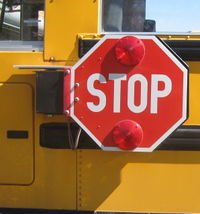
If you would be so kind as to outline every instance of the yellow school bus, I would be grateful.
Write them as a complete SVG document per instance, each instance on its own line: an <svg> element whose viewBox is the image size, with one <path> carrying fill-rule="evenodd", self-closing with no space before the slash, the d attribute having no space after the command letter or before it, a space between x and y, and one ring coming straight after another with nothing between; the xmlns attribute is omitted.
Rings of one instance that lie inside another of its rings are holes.
<svg viewBox="0 0 200 214"><path fill-rule="evenodd" d="M0 41L0 187L0 212L4 214L17 213L31 214L48 213L181 213L200 213L200 208L200 83L200 52L199 15L200 3L195 0L166 0L162 1L156 0L1 0ZM189 67L189 116L186 122L180 127L154 151L149 153L103 151L82 131L76 146L69 139L69 134L76 138L80 127L63 113L63 71L68 67L72 66L106 34L135 35L155 35L166 43Z"/></svg>

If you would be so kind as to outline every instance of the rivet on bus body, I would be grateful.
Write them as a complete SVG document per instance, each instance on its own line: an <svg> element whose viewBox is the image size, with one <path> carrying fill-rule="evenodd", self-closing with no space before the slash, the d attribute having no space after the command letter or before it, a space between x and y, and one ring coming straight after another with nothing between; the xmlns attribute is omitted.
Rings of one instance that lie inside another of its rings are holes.
<svg viewBox="0 0 200 214"><path fill-rule="evenodd" d="M55 61L55 57L51 56L49 59L50 63L52 61Z"/></svg>

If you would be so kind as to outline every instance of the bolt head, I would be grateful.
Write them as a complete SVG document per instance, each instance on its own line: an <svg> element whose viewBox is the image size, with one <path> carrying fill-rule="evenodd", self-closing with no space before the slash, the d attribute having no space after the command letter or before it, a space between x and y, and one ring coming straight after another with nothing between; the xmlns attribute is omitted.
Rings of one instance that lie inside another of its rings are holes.
<svg viewBox="0 0 200 214"><path fill-rule="evenodd" d="M76 102L80 100L79 97L75 97L75 99L74 99Z"/></svg>

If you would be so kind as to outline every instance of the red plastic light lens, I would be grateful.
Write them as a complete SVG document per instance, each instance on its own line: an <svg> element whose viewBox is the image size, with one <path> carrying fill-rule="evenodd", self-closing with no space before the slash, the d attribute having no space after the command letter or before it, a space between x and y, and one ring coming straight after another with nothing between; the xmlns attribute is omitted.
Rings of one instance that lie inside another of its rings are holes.
<svg viewBox="0 0 200 214"><path fill-rule="evenodd" d="M142 40L132 36L128 36L124 37L118 41L115 47L115 51L116 59L121 63L125 65L130 65L134 66L138 64L142 59L144 57L145 51L144 45L142 41Z"/></svg>
<svg viewBox="0 0 200 214"><path fill-rule="evenodd" d="M112 132L113 136L113 139L115 143L120 149L127 150L132 150L139 146L139 145L142 141L143 137L143 132L141 126L137 123L133 121L129 120L123 120L125 121L120 121L114 128Z"/></svg>

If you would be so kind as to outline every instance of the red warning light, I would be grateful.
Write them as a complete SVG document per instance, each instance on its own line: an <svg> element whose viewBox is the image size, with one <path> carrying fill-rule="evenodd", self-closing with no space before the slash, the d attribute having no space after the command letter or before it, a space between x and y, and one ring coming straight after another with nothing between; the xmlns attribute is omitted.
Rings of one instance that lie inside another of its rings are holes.
<svg viewBox="0 0 200 214"><path fill-rule="evenodd" d="M115 47L115 53L117 60L121 63L125 65L130 65L134 66L138 64L142 59L144 57L145 51L144 45L142 41L142 40L132 36L128 36L121 38L117 43Z"/></svg>
<svg viewBox="0 0 200 214"><path fill-rule="evenodd" d="M143 133L142 129L140 125L134 121L128 120L123 120L125 121L120 121L114 128L112 132L113 136L113 139L115 143L120 149L127 150L132 150L139 146L139 145L142 141L143 137Z"/></svg>

